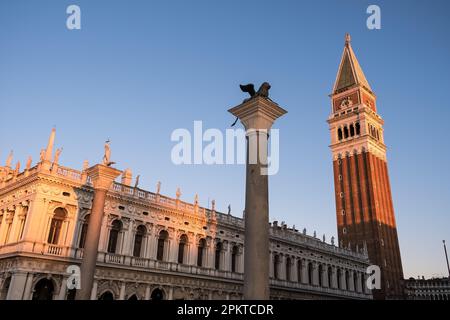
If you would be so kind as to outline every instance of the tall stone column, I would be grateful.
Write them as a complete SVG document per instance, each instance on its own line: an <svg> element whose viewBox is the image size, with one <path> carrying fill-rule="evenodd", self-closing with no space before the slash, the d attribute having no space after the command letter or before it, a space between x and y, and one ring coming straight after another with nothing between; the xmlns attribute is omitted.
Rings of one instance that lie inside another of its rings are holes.
<svg viewBox="0 0 450 320"><path fill-rule="evenodd" d="M268 193L267 157L268 131L276 119L287 112L269 99L259 96L253 96L252 98L228 111L240 119L247 132L247 148L245 218L244 283L244 299L255 300L269 300L269 216Z"/></svg>
<svg viewBox="0 0 450 320"><path fill-rule="evenodd" d="M100 234L104 213L104 207L107 193L114 179L121 174L121 171L108 166L99 164L87 169L87 175L90 176L94 187L94 194L93 203L88 225L82 263L81 266L81 289L77 292L76 299L79 300L90 300L93 285L98 249Z"/></svg>

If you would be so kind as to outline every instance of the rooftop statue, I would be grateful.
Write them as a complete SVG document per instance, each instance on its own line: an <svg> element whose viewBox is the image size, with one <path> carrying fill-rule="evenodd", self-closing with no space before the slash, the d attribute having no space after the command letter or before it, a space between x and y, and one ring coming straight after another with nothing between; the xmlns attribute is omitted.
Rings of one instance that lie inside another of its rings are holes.
<svg viewBox="0 0 450 320"><path fill-rule="evenodd" d="M105 148L104 158L103 156L103 164L106 166L110 166L116 163L110 161L111 153L110 144L110 140L106 140L104 148Z"/></svg>

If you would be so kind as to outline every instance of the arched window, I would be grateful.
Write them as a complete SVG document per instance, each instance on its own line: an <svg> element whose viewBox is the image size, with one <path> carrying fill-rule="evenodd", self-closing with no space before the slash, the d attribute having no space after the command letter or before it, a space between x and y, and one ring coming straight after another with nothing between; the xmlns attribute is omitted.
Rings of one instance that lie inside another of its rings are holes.
<svg viewBox="0 0 450 320"><path fill-rule="evenodd" d="M350 126L350 135L352 138L355 134L355 131L354 126L352 123Z"/></svg>
<svg viewBox="0 0 450 320"><path fill-rule="evenodd" d="M302 282L302 261L300 258L297 262L297 272L298 282Z"/></svg>
<svg viewBox="0 0 450 320"><path fill-rule="evenodd" d="M220 269L221 261L221 254L223 246L221 241L216 243L215 256L215 269L219 270Z"/></svg>
<svg viewBox="0 0 450 320"><path fill-rule="evenodd" d="M198 247L197 264L197 266L203 266L203 260L204 252L206 249L206 240L202 238L203 239L200 239Z"/></svg>
<svg viewBox="0 0 450 320"><path fill-rule="evenodd" d="M308 263L308 268L307 266L308 272L308 282L311 286L313 283L313 265L310 261L310 263Z"/></svg>
<svg viewBox="0 0 450 320"><path fill-rule="evenodd" d="M274 254L273 265L273 269L274 279L278 279L279 277L278 271L278 267L280 260L279 256L277 253L275 256Z"/></svg>
<svg viewBox="0 0 450 320"><path fill-rule="evenodd" d="M178 250L178 263L184 263L185 258L185 254L186 248L188 242L188 238L187 235L183 234L180 238Z"/></svg>
<svg viewBox="0 0 450 320"><path fill-rule="evenodd" d="M107 249L108 253L116 253L119 236L120 233L122 229L122 222L119 220L114 220L111 227L109 238L108 247Z"/></svg>
<svg viewBox="0 0 450 320"><path fill-rule="evenodd" d="M48 279L41 279L41 280L37 282L34 288L32 299L33 300L53 300L54 286L52 281Z"/></svg>
<svg viewBox="0 0 450 320"><path fill-rule="evenodd" d="M338 132L337 130L338 134L338 139L339 141L342 140L343 136L343 133L341 128L338 128Z"/></svg>
<svg viewBox="0 0 450 320"><path fill-rule="evenodd" d="M88 226L89 222L90 215L88 214L87 214L84 219L82 226L80 237L79 246L79 248L84 248L86 239Z"/></svg>
<svg viewBox="0 0 450 320"><path fill-rule="evenodd" d="M114 300L114 296L113 295L110 291L107 291L103 293L99 298L99 300L103 300L110 301Z"/></svg>
<svg viewBox="0 0 450 320"><path fill-rule="evenodd" d="M141 225L136 229L135 239L134 240L133 256L136 257L141 257L142 253L142 247L143 241L146 235L146 233L147 231L145 226Z"/></svg>
<svg viewBox="0 0 450 320"><path fill-rule="evenodd" d="M47 242L50 244L56 245L59 243L62 226L67 214L66 210L62 208L57 208L54 212L53 218L52 218Z"/></svg>
<svg viewBox="0 0 450 320"><path fill-rule="evenodd" d="M138 296L137 298L136 294L131 295L128 299L130 301L137 301L138 300Z"/></svg>
<svg viewBox="0 0 450 320"><path fill-rule="evenodd" d="M344 129L344 137L346 140L349 136L349 131L347 126L345 126Z"/></svg>
<svg viewBox="0 0 450 320"><path fill-rule="evenodd" d="M327 270L328 283L328 287L331 288L333 287L332 282L332 268L330 265Z"/></svg>
<svg viewBox="0 0 450 320"><path fill-rule="evenodd" d="M323 268L321 264L319 264L318 271L318 278L319 286L322 287L323 285L323 281L322 281L323 279L322 278Z"/></svg>
<svg viewBox="0 0 450 320"><path fill-rule="evenodd" d="M231 256L231 270L232 272L236 272L237 270L237 260L238 250L239 250L237 245L233 246Z"/></svg>
<svg viewBox="0 0 450 320"><path fill-rule="evenodd" d="M356 135L360 135L360 125L358 121L355 125L356 133Z"/></svg>
<svg viewBox="0 0 450 320"><path fill-rule="evenodd" d="M164 293L161 289L157 288L153 290L151 294L151 300L163 300L164 298Z"/></svg>
<svg viewBox="0 0 450 320"><path fill-rule="evenodd" d="M291 258L289 257L287 257L286 262L286 279L287 281L291 281Z"/></svg>
<svg viewBox="0 0 450 320"><path fill-rule="evenodd" d="M168 241L169 234L168 233L166 230L162 230L159 235L158 241L157 254L157 260L162 261L164 260L164 253L167 241Z"/></svg>

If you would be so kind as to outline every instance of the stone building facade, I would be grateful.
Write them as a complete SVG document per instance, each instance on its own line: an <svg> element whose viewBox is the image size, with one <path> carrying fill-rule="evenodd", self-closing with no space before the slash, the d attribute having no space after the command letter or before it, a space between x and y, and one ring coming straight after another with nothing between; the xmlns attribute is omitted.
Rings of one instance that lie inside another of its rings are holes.
<svg viewBox="0 0 450 320"><path fill-rule="evenodd" d="M131 170L124 170L121 182L115 182L108 192L104 210L95 278L91 299L242 299L244 224L243 219L216 211L213 204L211 209L199 207L197 197L193 203L182 202L179 191L174 198L133 187ZM29 159L24 170L11 168L11 157L0 171L0 299L74 299L75 289L68 290L69 266L79 266L83 258L83 249L93 196L92 184L86 173L87 162L80 171L58 165L59 154L52 157L55 134L53 129L47 148L41 152L41 160L33 167ZM272 299L371 299L372 295L365 285L368 256L364 250L353 251L335 245L273 221L270 227L270 293Z"/></svg>
<svg viewBox="0 0 450 320"><path fill-rule="evenodd" d="M450 301L450 278L448 277L426 279L423 277L418 279L410 278L405 280L405 292L407 300L441 300Z"/></svg>

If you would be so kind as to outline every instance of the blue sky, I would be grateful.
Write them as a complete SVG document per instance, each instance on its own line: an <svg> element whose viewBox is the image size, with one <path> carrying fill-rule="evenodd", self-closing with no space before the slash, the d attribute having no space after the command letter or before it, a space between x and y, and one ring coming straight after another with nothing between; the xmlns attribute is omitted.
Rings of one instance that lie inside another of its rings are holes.
<svg viewBox="0 0 450 320"><path fill-rule="evenodd" d="M120 169L132 168L134 174L141 174L141 187L154 191L158 179L162 182L161 192L174 197L177 186L181 187L183 200L193 201L195 193L199 194L200 204L208 206L208 199L216 199L218 209L225 211L230 202L234 215L241 215L244 205L245 166L175 166L170 159L172 130L179 128L193 129L193 120L202 120L204 128L226 129L235 119L226 111L243 100L238 83L269 81L272 85L271 98L290 112L276 122L281 141L280 172L270 178L270 214L272 218L319 234L336 235L334 191L327 119L330 109L329 97L344 44L344 33L351 33L353 47L369 82L378 97L378 111L385 120L385 141L388 146L389 168L405 277L447 275L441 239L450 240L450 195L449 110L448 95L450 84L449 2L445 1L200 1L105 1L0 1L0 160L4 162L10 149L14 149L15 159L25 163L28 155L37 160L53 125L57 128L57 147L65 147L59 162L79 169L86 158L92 163L101 160L105 138L112 139L113 159ZM79 4L82 14L82 30L70 31L66 28L66 7L71 4ZM381 6L382 30L368 30L366 9L370 3Z"/></svg>

